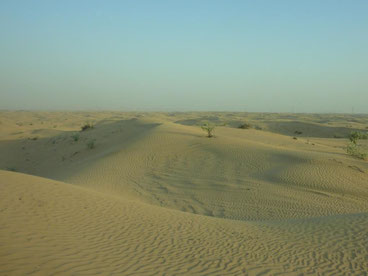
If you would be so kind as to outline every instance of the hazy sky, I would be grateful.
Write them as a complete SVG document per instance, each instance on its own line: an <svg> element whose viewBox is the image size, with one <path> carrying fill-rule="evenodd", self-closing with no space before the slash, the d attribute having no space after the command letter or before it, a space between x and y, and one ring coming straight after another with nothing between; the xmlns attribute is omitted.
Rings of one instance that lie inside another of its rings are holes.
<svg viewBox="0 0 368 276"><path fill-rule="evenodd" d="M351 112L353 106L355 112L368 113L368 0L362 0L303 0L216 1L212 0L130 1L34 1L0 0L0 109L74 109L163 110L226 110L280 112Z"/></svg>

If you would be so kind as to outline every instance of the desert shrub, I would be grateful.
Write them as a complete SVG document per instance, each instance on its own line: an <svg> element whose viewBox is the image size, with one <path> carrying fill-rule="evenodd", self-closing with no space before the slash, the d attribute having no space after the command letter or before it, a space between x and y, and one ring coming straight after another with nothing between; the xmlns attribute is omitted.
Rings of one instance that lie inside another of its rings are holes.
<svg viewBox="0 0 368 276"><path fill-rule="evenodd" d="M215 126L208 124L210 123L206 123L201 126L202 130L206 131L207 133L207 137L209 138L213 137L213 133L215 128Z"/></svg>
<svg viewBox="0 0 368 276"><path fill-rule="evenodd" d="M298 138L294 136L293 139L295 140L299 139Z"/></svg>
<svg viewBox="0 0 368 276"><path fill-rule="evenodd" d="M358 142L356 141L362 138L362 134L360 132L356 131L352 132L351 133L349 136L349 140L353 143L355 144Z"/></svg>
<svg viewBox="0 0 368 276"><path fill-rule="evenodd" d="M71 136L74 141L77 142L78 141L80 137L79 133L76 133Z"/></svg>
<svg viewBox="0 0 368 276"><path fill-rule="evenodd" d="M368 157L368 153L364 152L363 151L357 144L352 141L348 144L348 145L346 149L347 153L352 156L361 159L366 160Z"/></svg>
<svg viewBox="0 0 368 276"><path fill-rule="evenodd" d="M88 149L92 149L95 148L95 139L91 140L87 142L87 147Z"/></svg>
<svg viewBox="0 0 368 276"><path fill-rule="evenodd" d="M250 129L251 127L252 126L248 123L244 123L240 125L239 124L238 128L243 129Z"/></svg>
<svg viewBox="0 0 368 276"><path fill-rule="evenodd" d="M85 131L89 129L93 129L94 127L95 126L91 123L87 123L81 127L81 131Z"/></svg>

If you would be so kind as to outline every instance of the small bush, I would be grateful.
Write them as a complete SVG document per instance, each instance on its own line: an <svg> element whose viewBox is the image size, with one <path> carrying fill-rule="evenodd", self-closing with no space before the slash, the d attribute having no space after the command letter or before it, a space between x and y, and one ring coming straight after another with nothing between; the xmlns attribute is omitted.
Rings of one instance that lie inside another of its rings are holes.
<svg viewBox="0 0 368 276"><path fill-rule="evenodd" d="M355 143L352 140L348 145L346 150L348 154L354 157L365 160L368 158L368 154L367 153L362 151L360 147Z"/></svg>
<svg viewBox="0 0 368 276"><path fill-rule="evenodd" d="M295 140L299 139L298 138L294 136L293 139Z"/></svg>
<svg viewBox="0 0 368 276"><path fill-rule="evenodd" d="M352 143L356 144L357 142L357 140L361 139L361 135L362 136L360 132L355 131L350 134L349 139Z"/></svg>
<svg viewBox="0 0 368 276"><path fill-rule="evenodd" d="M294 133L294 134L301 135L303 133L300 131L296 130Z"/></svg>
<svg viewBox="0 0 368 276"><path fill-rule="evenodd" d="M96 148L95 147L95 140L93 139L94 140L90 140L87 144L87 148L90 149Z"/></svg>
<svg viewBox="0 0 368 276"><path fill-rule="evenodd" d="M95 126L91 123L87 123L81 127L81 131L85 131L89 129L93 129L94 127Z"/></svg>
<svg viewBox="0 0 368 276"><path fill-rule="evenodd" d="M79 133L76 133L71 136L74 141L77 142L78 141L80 137Z"/></svg>
<svg viewBox="0 0 368 276"><path fill-rule="evenodd" d="M250 129L251 127L251 125L247 123L244 123L240 125L239 124L238 128L243 129Z"/></svg>
<svg viewBox="0 0 368 276"><path fill-rule="evenodd" d="M215 126L208 124L210 123L205 123L205 124L201 126L202 130L206 131L207 133L207 137L209 138L213 137L213 132L215 128Z"/></svg>

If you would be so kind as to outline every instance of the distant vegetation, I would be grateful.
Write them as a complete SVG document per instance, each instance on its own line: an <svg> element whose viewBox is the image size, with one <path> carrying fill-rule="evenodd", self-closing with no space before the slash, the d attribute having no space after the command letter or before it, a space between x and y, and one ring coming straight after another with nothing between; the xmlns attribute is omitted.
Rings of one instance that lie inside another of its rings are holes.
<svg viewBox="0 0 368 276"><path fill-rule="evenodd" d="M94 127L95 126L91 123L87 123L81 127L81 131L85 131L89 129L93 129Z"/></svg>
<svg viewBox="0 0 368 276"><path fill-rule="evenodd" d="M244 123L238 126L240 127L237 128L244 129L250 129L251 127L252 126L248 123Z"/></svg>
<svg viewBox="0 0 368 276"><path fill-rule="evenodd" d="M349 139L352 143L356 144L359 139L367 140L368 139L368 135L367 133L357 132L359 131L355 131L353 132L349 135Z"/></svg>
<svg viewBox="0 0 368 276"><path fill-rule="evenodd" d="M74 141L77 142L78 141L80 137L79 133L76 133L71 136Z"/></svg>
<svg viewBox="0 0 368 276"><path fill-rule="evenodd" d="M368 153L364 152L363 151L358 145L352 142L350 142L347 147L347 149L346 149L348 154L354 157L365 160L368 158Z"/></svg>
<svg viewBox="0 0 368 276"><path fill-rule="evenodd" d="M367 140L368 138L368 134L366 133L362 133L357 131L350 133L349 139L350 141L346 149L348 154L354 157L365 160L368 158L368 153L364 151L364 149L358 144L358 140L362 139L363 140Z"/></svg>
<svg viewBox="0 0 368 276"><path fill-rule="evenodd" d="M215 127L214 125L210 125L209 123L206 123L201 126L202 130L206 131L208 139L209 138L213 137L213 134Z"/></svg>

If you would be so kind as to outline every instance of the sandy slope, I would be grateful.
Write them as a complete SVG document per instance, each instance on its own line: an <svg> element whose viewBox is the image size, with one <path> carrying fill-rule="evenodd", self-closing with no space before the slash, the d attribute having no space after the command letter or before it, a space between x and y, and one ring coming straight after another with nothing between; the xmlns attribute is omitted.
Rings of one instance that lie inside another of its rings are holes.
<svg viewBox="0 0 368 276"><path fill-rule="evenodd" d="M188 113L48 112L0 112L0 169L18 171L26 174L2 171L0 175L0 242L0 274L11 275L36 274L68 275L91 274L141 275L174 274L222 275L229 274L270 275L286 272L343 274L349 273L363 276L368 265L368 214L368 163L346 155L344 148L348 139L328 138L336 134L343 135L355 129L363 131L368 123L368 117L318 115L213 113ZM197 125L205 120L229 126L216 128L216 138L208 139ZM265 130L233 128L245 120ZM87 121L96 122L95 129L79 132L80 126ZM301 131L297 140L292 139L293 129ZM91 140L95 140L95 148L89 150L86 145ZM76 142L72 137L77 132L79 138Z"/></svg>
<svg viewBox="0 0 368 276"><path fill-rule="evenodd" d="M0 275L155 275L159 274L174 275L274 275L281 272L313 274L321 272L337 275L353 271L357 275L364 275L366 267L368 250L367 245L368 213L303 220L295 220L280 222L240 222L196 215L148 205L115 197L47 179L15 173L0 171L1 198L0 203L1 220L0 237Z"/></svg>

